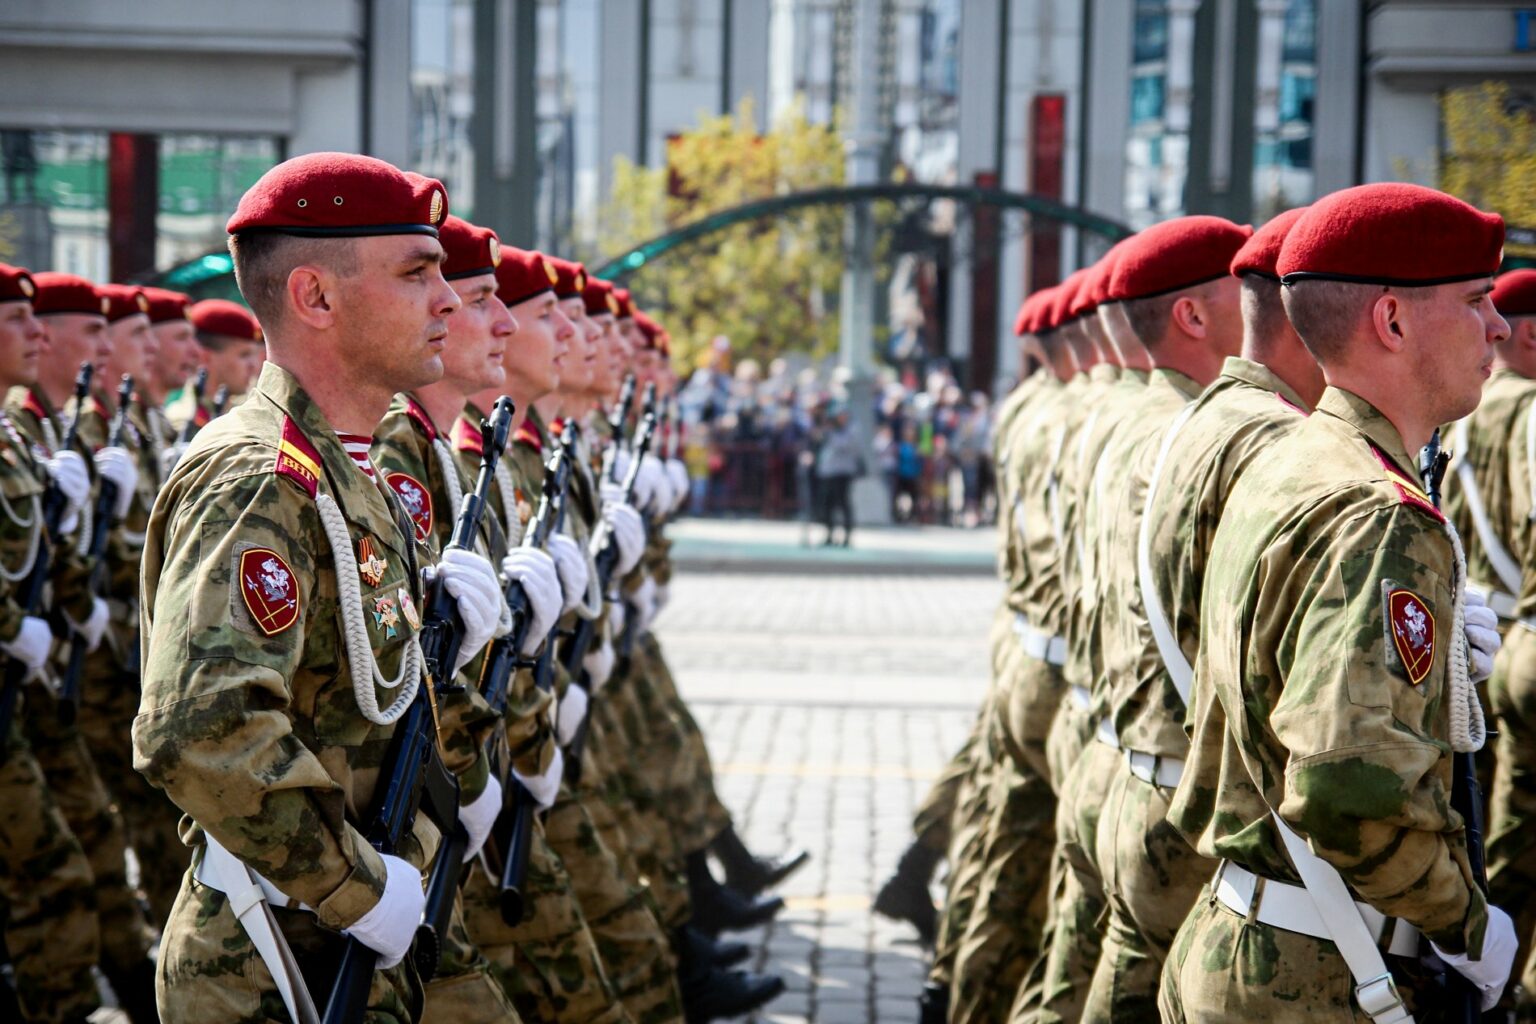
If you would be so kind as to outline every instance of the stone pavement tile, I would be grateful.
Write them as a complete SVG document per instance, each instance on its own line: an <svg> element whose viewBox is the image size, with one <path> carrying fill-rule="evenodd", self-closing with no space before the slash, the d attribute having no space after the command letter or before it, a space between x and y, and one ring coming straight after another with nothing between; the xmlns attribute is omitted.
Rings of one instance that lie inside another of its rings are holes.
<svg viewBox="0 0 1536 1024"><path fill-rule="evenodd" d="M815 1020L820 1024L867 1024L871 1019L869 1005L865 1002L839 1002L835 1001L819 1007Z"/></svg>
<svg viewBox="0 0 1536 1024"><path fill-rule="evenodd" d="M914 999L880 998L875 1001L871 1024L896 1024L915 1020L917 1011Z"/></svg>

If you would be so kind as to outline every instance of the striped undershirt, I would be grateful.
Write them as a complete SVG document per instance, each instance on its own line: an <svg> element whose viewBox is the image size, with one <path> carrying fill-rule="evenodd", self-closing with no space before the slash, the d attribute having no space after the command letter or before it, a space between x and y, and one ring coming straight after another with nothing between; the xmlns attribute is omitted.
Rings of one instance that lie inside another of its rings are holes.
<svg viewBox="0 0 1536 1024"><path fill-rule="evenodd" d="M372 443L372 437L337 431L337 437L358 468L371 480L377 479L368 453Z"/></svg>

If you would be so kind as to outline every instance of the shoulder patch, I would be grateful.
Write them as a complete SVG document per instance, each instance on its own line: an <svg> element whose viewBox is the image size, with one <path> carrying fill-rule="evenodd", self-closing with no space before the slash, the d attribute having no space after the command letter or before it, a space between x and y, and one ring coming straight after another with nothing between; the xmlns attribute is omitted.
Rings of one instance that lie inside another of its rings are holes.
<svg viewBox="0 0 1536 1024"><path fill-rule="evenodd" d="M412 476L402 472L395 472L386 475L386 481L400 499L410 517L415 528L415 536L418 541L424 541L431 536L433 521L433 508L430 494L424 486Z"/></svg>
<svg viewBox="0 0 1536 1024"><path fill-rule="evenodd" d="M1388 582L1383 585L1387 628L1405 674L1413 685L1419 685L1428 674L1435 659L1436 621L1426 602L1415 592Z"/></svg>
<svg viewBox="0 0 1536 1024"><path fill-rule="evenodd" d="M466 418L462 416L454 422L453 431L453 443L455 448L460 451L473 453L477 456L483 454L483 440L480 430L469 422Z"/></svg>
<svg viewBox="0 0 1536 1024"><path fill-rule="evenodd" d="M1401 473L1373 444L1371 451L1383 468L1389 481L1394 485L1403 504L1418 508L1440 522L1447 522L1444 514L1437 508L1418 484Z"/></svg>
<svg viewBox="0 0 1536 1024"><path fill-rule="evenodd" d="M318 481L321 470L321 457L300 428L289 418L285 416L279 441L277 458L273 469L273 473L293 479L312 499L317 495Z"/></svg>
<svg viewBox="0 0 1536 1024"><path fill-rule="evenodd" d="M422 406L408 395L404 395L407 414L422 430L429 442L437 439L438 432L430 417Z"/></svg>
<svg viewBox="0 0 1536 1024"><path fill-rule="evenodd" d="M245 550L239 557L237 581L244 603L258 629L268 637L275 636L294 625L299 616L298 588L291 569L280 555L268 548L253 547Z"/></svg>
<svg viewBox="0 0 1536 1024"><path fill-rule="evenodd" d="M543 443L539 431L531 422L525 420L518 428L514 436L514 441L525 445L537 453L543 453Z"/></svg>

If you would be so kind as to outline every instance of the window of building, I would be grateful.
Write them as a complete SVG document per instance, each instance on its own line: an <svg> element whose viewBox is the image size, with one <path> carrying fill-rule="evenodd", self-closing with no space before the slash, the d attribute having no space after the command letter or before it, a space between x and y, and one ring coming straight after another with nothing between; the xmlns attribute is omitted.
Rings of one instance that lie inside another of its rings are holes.
<svg viewBox="0 0 1536 1024"><path fill-rule="evenodd" d="M1315 177L1313 169L1314 112L1316 91L1316 0L1289 0L1283 15L1283 27L1277 42L1281 49L1277 81L1257 82L1256 130L1254 148L1253 193L1253 217L1260 222L1282 211L1315 199ZM1258 35L1260 47L1270 38L1262 30Z"/></svg>
<svg viewBox="0 0 1536 1024"><path fill-rule="evenodd" d="M1191 67L1193 53L1173 51L1168 4L1162 0L1136 0L1131 53L1130 133L1126 151L1126 210L1129 223L1139 228L1182 212L1184 186L1187 175L1188 135L1184 130L1170 131L1168 123L1187 123L1187 110L1182 119L1169 113L1170 102L1188 102L1188 98L1169 98L1168 81L1172 70Z"/></svg>

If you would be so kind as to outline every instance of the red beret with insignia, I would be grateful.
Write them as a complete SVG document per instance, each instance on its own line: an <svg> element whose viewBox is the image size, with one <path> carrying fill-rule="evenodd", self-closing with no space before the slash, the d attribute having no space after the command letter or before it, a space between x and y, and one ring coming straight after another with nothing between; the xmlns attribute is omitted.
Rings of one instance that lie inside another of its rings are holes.
<svg viewBox="0 0 1536 1024"><path fill-rule="evenodd" d="M114 284L97 285L97 292L107 299L106 316L110 324L136 314L148 314L150 307L149 299L142 287L130 285Z"/></svg>
<svg viewBox="0 0 1536 1024"><path fill-rule="evenodd" d="M1307 278L1411 287L1429 286L1492 276L1499 267L1504 239L1504 220L1497 214L1487 213L1436 189L1405 183L1382 183L1353 187L1330 194L1314 203L1292 228L1286 238L1276 268L1286 285Z"/></svg>
<svg viewBox="0 0 1536 1024"><path fill-rule="evenodd" d="M245 307L232 301L214 298L201 301L188 308L188 316L200 336L206 335L235 338L245 341L263 341L263 332L255 315Z"/></svg>
<svg viewBox="0 0 1536 1024"><path fill-rule="evenodd" d="M36 315L63 314L105 315L109 302L90 281L76 275L60 272L40 272L32 278L37 292L32 301Z"/></svg>
<svg viewBox="0 0 1536 1024"><path fill-rule="evenodd" d="M548 261L555 267L557 275L555 290L557 298L562 299L581 297L587 282L587 276L584 266L580 263L551 256Z"/></svg>
<svg viewBox="0 0 1536 1024"><path fill-rule="evenodd" d="M493 273L501 261L501 249L498 236L493 230L475 225L451 215L445 218L439 228L438 237L445 251L445 258L441 268L444 278L450 281Z"/></svg>
<svg viewBox="0 0 1536 1024"><path fill-rule="evenodd" d="M403 171L384 161L367 156L332 152L322 152L296 157L272 167L245 193L225 228L228 233L267 231L312 237L351 237L408 234L436 235L448 208L446 190L439 181Z"/></svg>
<svg viewBox="0 0 1536 1024"><path fill-rule="evenodd" d="M509 308L548 292L553 291L558 275L552 263L540 252L504 246L501 253L501 262L495 271L497 282L497 295Z"/></svg>
<svg viewBox="0 0 1536 1024"><path fill-rule="evenodd" d="M626 288L616 286L613 293L619 306L617 314L619 319L634 318L638 308L634 304L631 291Z"/></svg>
<svg viewBox="0 0 1536 1024"><path fill-rule="evenodd" d="M188 307L193 303L189 295L155 287L145 287L144 292L150 306L147 311L152 324L159 324L188 319Z"/></svg>
<svg viewBox="0 0 1536 1024"><path fill-rule="evenodd" d="M1504 316L1525 316L1536 315L1536 269L1519 269L1505 273L1496 279L1491 298L1496 309Z"/></svg>
<svg viewBox="0 0 1536 1024"><path fill-rule="evenodd" d="M609 282L602 279L589 277L582 293L587 313L590 317L605 314L617 315L619 309L618 299L614 296L614 286Z"/></svg>
<svg viewBox="0 0 1536 1024"><path fill-rule="evenodd" d="M1154 225L1131 237L1122 248L1114 268L1108 292L1110 301L1129 301L1153 297L1178 291L1229 275L1232 258L1253 234L1252 228L1215 216L1195 215L1178 218Z"/></svg>
<svg viewBox="0 0 1536 1024"><path fill-rule="evenodd" d="M22 268L0 263L0 302L21 301L33 302L37 289L30 272Z"/></svg>
<svg viewBox="0 0 1536 1024"><path fill-rule="evenodd" d="M1306 211L1308 207L1300 207L1279 213L1256 230L1249 240L1237 251L1230 264L1230 272L1234 276L1254 275L1277 281L1281 278L1276 268L1284 242L1291 229Z"/></svg>

